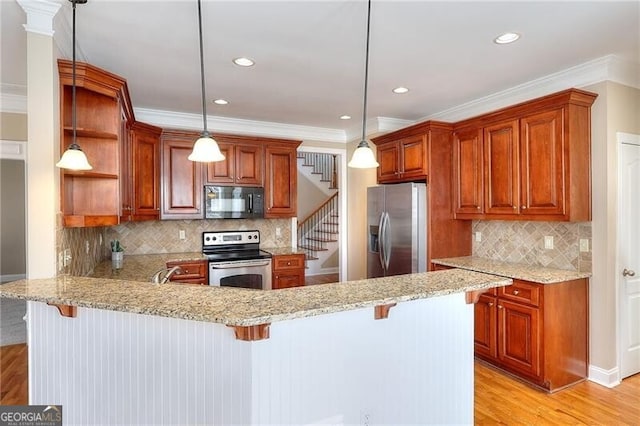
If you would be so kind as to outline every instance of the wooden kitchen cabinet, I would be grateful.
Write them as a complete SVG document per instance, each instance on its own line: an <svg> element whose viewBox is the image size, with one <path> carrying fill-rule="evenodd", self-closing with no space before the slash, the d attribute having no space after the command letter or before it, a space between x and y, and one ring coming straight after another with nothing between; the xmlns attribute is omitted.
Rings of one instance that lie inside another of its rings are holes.
<svg viewBox="0 0 640 426"><path fill-rule="evenodd" d="M158 220L160 212L160 146L161 128L138 122L134 122L128 132L128 137L123 145L122 154L123 159L121 197L122 206L121 213L121 222L128 221Z"/></svg>
<svg viewBox="0 0 640 426"><path fill-rule="evenodd" d="M474 349L476 356L543 389L552 392L583 380L587 377L588 341L588 280L583 279L551 284L541 284L514 279L513 285L499 288L496 296L488 293L482 295L475 306Z"/></svg>
<svg viewBox="0 0 640 426"><path fill-rule="evenodd" d="M378 183L392 183L406 181L427 182L427 255L426 264L429 270L433 270L431 259L465 256L471 255L471 220L456 220L453 215L454 205L454 198L451 193L453 185L453 124L434 121L426 121L371 139L377 147L377 157L380 164L378 171ZM395 170L403 170L402 174L395 175Z"/></svg>
<svg viewBox="0 0 640 426"><path fill-rule="evenodd" d="M120 210L121 160L121 146L127 136L126 131L126 123L134 118L125 80L117 76L86 63L76 62L76 126L77 142L85 153L93 169L88 171L60 170L61 198L61 207L64 227L86 227L115 225L119 223ZM72 61L60 59L58 65L60 88L60 151L64 152L73 139L72 106Z"/></svg>
<svg viewBox="0 0 640 426"><path fill-rule="evenodd" d="M301 253L302 254L280 255L276 255L272 257L272 289L276 290L277 289L304 286L305 280L305 255Z"/></svg>
<svg viewBox="0 0 640 426"><path fill-rule="evenodd" d="M375 142L377 146L378 161L380 165L377 170L379 183L391 183L412 181L418 179L426 179L428 173L427 150L427 141L425 135L421 134L416 134L396 140L387 141L379 144Z"/></svg>
<svg viewBox="0 0 640 426"><path fill-rule="evenodd" d="M591 221L591 206L590 109L597 95L577 89L570 89L467 120L455 124L456 141L454 145L454 193L456 204L454 212L457 219L530 220L559 221ZM482 174L477 176L479 147L473 144L482 145ZM475 191L482 187L484 205L478 205ZM481 142L475 140L474 133L482 130Z"/></svg>
<svg viewBox="0 0 640 426"><path fill-rule="evenodd" d="M297 158L296 150L301 141L280 141L282 142L271 143L265 146L265 218L280 218L295 217L297 213Z"/></svg>
<svg viewBox="0 0 640 426"><path fill-rule="evenodd" d="M264 182L263 171L264 159L263 144L258 142L253 144L246 143L236 143L232 141L227 137L221 137L215 136L222 153L225 155L225 161L209 163L206 166L205 184L251 186L262 187Z"/></svg>
<svg viewBox="0 0 640 426"><path fill-rule="evenodd" d="M178 266L182 269L175 272L170 279L171 282L186 284L193 284L208 285L208 274L207 267L208 263L205 259L197 261L170 261L166 263L166 268L171 268Z"/></svg>
<svg viewBox="0 0 640 426"><path fill-rule="evenodd" d="M162 205L160 215L161 219L200 219L204 217L202 197L204 193L202 164L188 160L194 143L198 136L197 132L189 132L169 130L164 130L161 138L162 156L161 180L162 184Z"/></svg>

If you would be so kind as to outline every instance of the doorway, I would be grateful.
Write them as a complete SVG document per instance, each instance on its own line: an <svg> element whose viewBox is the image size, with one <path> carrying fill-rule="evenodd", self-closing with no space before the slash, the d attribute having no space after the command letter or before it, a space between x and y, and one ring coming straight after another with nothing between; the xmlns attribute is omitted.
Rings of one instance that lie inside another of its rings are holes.
<svg viewBox="0 0 640 426"><path fill-rule="evenodd" d="M640 223L638 219L640 212L640 193L637 186L640 181L640 135L617 133L618 145L618 246L617 277L619 340L620 372L620 380L640 372Z"/></svg>

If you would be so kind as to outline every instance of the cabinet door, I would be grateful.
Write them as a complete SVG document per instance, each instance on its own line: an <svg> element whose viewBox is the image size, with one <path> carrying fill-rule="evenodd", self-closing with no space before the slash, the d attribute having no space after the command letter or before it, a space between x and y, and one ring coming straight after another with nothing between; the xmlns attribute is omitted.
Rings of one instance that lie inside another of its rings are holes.
<svg viewBox="0 0 640 426"><path fill-rule="evenodd" d="M401 140L399 144L401 162L400 169L400 176L402 180L409 180L419 178L426 178L427 174L427 150L426 135L417 135Z"/></svg>
<svg viewBox="0 0 640 426"><path fill-rule="evenodd" d="M234 184L235 164L236 166L234 144L218 141L217 141L221 152L225 157L225 161L211 162L206 164L206 184Z"/></svg>
<svg viewBox="0 0 640 426"><path fill-rule="evenodd" d="M297 208L297 173L296 152L295 148L274 145L265 147L265 218L292 217L296 216Z"/></svg>
<svg viewBox="0 0 640 426"><path fill-rule="evenodd" d="M287 271L282 271L274 272L272 278L272 289L275 290L284 288L299 287L304 285L304 272L300 272L295 270L291 270Z"/></svg>
<svg viewBox="0 0 640 426"><path fill-rule="evenodd" d="M453 147L454 175L454 212L457 214L482 214L484 209L483 202L484 198L483 191L483 148L482 131L477 129L460 132L455 133Z"/></svg>
<svg viewBox="0 0 640 426"><path fill-rule="evenodd" d="M247 186L263 186L263 168L262 166L264 162L263 153L263 147L259 145L236 145L235 150L235 182L240 185Z"/></svg>
<svg viewBox="0 0 640 426"><path fill-rule="evenodd" d="M485 173L484 185L486 186L485 213L490 214L518 214L519 198L519 183L518 140L519 136L518 125L518 120L511 120L506 122L495 124L484 129L484 143Z"/></svg>
<svg viewBox="0 0 640 426"><path fill-rule="evenodd" d="M377 148L377 160L379 164L378 171L378 183L398 181L399 176L399 171L400 157L399 144L396 142L379 145Z"/></svg>
<svg viewBox="0 0 640 426"><path fill-rule="evenodd" d="M539 377L541 373L540 358L540 337L539 308L527 306L498 299L498 357L501 364L504 368L525 374L532 377Z"/></svg>
<svg viewBox="0 0 640 426"><path fill-rule="evenodd" d="M133 177L132 172L133 168L132 159L133 156L132 151L133 137L134 139L133 131L129 129L129 125L123 112L121 120L121 127L119 135L121 140L120 163L120 171L119 175L120 179L120 223L131 221L133 213Z"/></svg>
<svg viewBox="0 0 640 426"><path fill-rule="evenodd" d="M191 161L187 158L192 150L194 140L174 139L163 139L162 162L162 176L163 198L161 219L203 219L202 195L203 191L202 167L200 163Z"/></svg>
<svg viewBox="0 0 640 426"><path fill-rule="evenodd" d="M134 128L131 134L131 157L132 171L131 175L132 183L133 219L137 221L140 220L156 220L159 218L160 190L160 132L154 132L137 129Z"/></svg>
<svg viewBox="0 0 640 426"><path fill-rule="evenodd" d="M474 348L475 354L481 356L495 360L497 356L497 308L496 297L494 297L483 294L474 306Z"/></svg>
<svg viewBox="0 0 640 426"><path fill-rule="evenodd" d="M521 143L520 147L521 169L521 213L529 215L544 214L550 214L565 215L565 210L564 196L565 192L564 177L564 154L565 142L563 136L563 108L524 117L520 120L521 126Z"/></svg>

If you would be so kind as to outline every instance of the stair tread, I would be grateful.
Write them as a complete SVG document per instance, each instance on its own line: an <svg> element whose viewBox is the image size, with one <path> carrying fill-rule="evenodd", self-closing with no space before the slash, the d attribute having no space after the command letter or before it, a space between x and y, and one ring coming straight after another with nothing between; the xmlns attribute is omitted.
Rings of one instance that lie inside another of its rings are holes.
<svg viewBox="0 0 640 426"><path fill-rule="evenodd" d="M338 226L340 224L337 222L330 221L327 221L323 222L323 224L328 225Z"/></svg>
<svg viewBox="0 0 640 426"><path fill-rule="evenodd" d="M328 249L327 248L319 247L315 247L303 244L302 245L298 245L299 248L305 249L313 251L328 251Z"/></svg>
<svg viewBox="0 0 640 426"><path fill-rule="evenodd" d="M315 230L314 232L318 233L329 234L338 234L340 233L336 230Z"/></svg>
<svg viewBox="0 0 640 426"><path fill-rule="evenodd" d="M312 236L307 236L306 239L314 241L325 242L335 242L339 241L337 239L327 238L318 237Z"/></svg>

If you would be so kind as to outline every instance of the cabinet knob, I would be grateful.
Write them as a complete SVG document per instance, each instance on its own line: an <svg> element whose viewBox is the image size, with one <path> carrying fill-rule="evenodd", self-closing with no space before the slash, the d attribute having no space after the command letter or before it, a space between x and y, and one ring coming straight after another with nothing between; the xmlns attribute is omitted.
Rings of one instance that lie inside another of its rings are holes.
<svg viewBox="0 0 640 426"><path fill-rule="evenodd" d="M287 266L290 266L291 264L291 263L289 260L287 263Z"/></svg>
<svg viewBox="0 0 640 426"><path fill-rule="evenodd" d="M624 277L631 277L635 276L635 271L631 270L625 268L622 273Z"/></svg>
<svg viewBox="0 0 640 426"><path fill-rule="evenodd" d="M503 306L502 305L498 305L498 309L503 309Z"/></svg>
<svg viewBox="0 0 640 426"><path fill-rule="evenodd" d="M513 208L515 211L517 208L517 206L514 205Z"/></svg>
<svg viewBox="0 0 640 426"><path fill-rule="evenodd" d="M495 304L493 302L489 302L486 304L490 307L491 307Z"/></svg>
<svg viewBox="0 0 640 426"><path fill-rule="evenodd" d="M513 295L517 295L516 296L519 294L519 290L514 290L513 293Z"/></svg>
<svg viewBox="0 0 640 426"><path fill-rule="evenodd" d="M482 208L479 206L477 206L476 209L479 210Z"/></svg>
<svg viewBox="0 0 640 426"><path fill-rule="evenodd" d="M527 207L523 205L522 207L521 205L521 209L524 210L527 208Z"/></svg>

